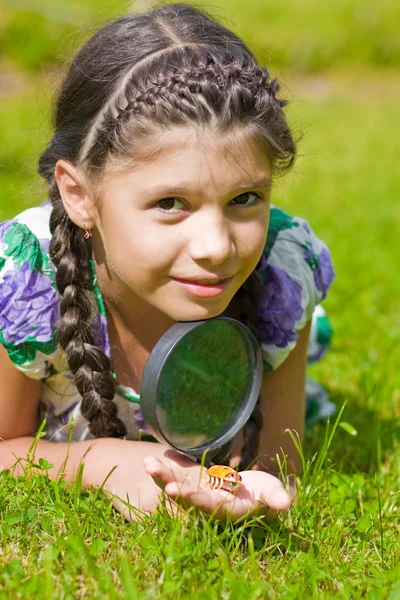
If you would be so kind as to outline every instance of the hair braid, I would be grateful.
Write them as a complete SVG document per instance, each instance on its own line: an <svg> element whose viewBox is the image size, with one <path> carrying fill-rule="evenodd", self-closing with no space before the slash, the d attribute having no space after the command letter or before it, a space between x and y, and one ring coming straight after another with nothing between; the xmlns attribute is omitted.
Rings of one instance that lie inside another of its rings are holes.
<svg viewBox="0 0 400 600"><path fill-rule="evenodd" d="M65 353L70 369L74 375L77 388L82 397L81 413L89 422L89 431L96 437L123 437L126 433L126 428L117 415L117 408L113 401L114 393L114 385L111 375L111 366L109 358L94 344L93 331L89 321L91 314L91 304L87 294L88 283L87 270L87 249L80 229L68 219L60 199L53 196L54 207L50 219L50 228L52 235L50 246L50 256L56 268L56 285L61 296L60 307L60 318L58 324L58 340Z"/></svg>
<svg viewBox="0 0 400 600"><path fill-rule="evenodd" d="M259 303L261 295L261 288L259 279L255 271L253 272L235 295L225 314L242 322L250 329L255 337L258 337L256 325ZM259 448L259 436L263 423L263 419L258 399L257 403L243 430L244 438L239 470L243 470L253 465L257 459Z"/></svg>
<svg viewBox="0 0 400 600"><path fill-rule="evenodd" d="M109 107L109 113L104 115L104 123L108 134L114 129L121 120L126 122L134 114L139 114L146 107L153 107L157 102L164 101L174 102L174 92L181 102L183 98L195 106L200 101L205 84L217 90L219 94L213 98L214 102L219 99L226 102L227 98L220 95L231 91L240 85L242 93L247 92L251 104L255 105L255 98L261 103L267 99L281 109L287 105L287 100L276 97L280 89L280 82L276 79L271 80L269 72L266 68L256 68L252 66L243 67L234 62L225 65L209 59L206 64L191 65L188 69L175 69L171 74L159 73L157 77L150 78L146 81L137 80L136 76L126 83L125 91L121 100L125 99L125 106ZM197 95L201 97L193 98L193 95Z"/></svg>
<svg viewBox="0 0 400 600"><path fill-rule="evenodd" d="M150 125L165 126L168 122L172 125L190 124L191 122L210 123L218 114L221 128L229 128L232 124L232 114L236 114L239 121L257 129L257 122L271 122L270 133L260 135L269 147L273 167L283 171L289 169L294 159L295 149L290 130L284 118L283 109L287 104L287 100L279 98L280 84L277 79L271 79L269 71L244 56L238 57L228 52L217 59L203 48L199 57L192 47L184 49L187 56L182 65L182 47L173 47L158 58L167 62L163 65L154 65L143 72L140 67L131 73L113 100L107 104L97 121L96 131L91 134L91 145L85 144L83 154L90 165L95 165L104 161L109 154L118 153L133 141L128 132L130 126L135 128L137 140L142 126L146 123L150 132Z"/></svg>

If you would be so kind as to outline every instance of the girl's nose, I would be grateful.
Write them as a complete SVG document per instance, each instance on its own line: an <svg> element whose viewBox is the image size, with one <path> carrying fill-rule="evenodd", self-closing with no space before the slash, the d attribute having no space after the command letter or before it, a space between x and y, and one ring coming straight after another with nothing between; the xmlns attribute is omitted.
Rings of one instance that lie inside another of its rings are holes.
<svg viewBox="0 0 400 600"><path fill-rule="evenodd" d="M193 260L198 261L207 261L212 264L217 265L234 256L236 252L234 240L229 224L225 219L220 219L214 218L203 219L197 222L193 228L189 240L189 252Z"/></svg>

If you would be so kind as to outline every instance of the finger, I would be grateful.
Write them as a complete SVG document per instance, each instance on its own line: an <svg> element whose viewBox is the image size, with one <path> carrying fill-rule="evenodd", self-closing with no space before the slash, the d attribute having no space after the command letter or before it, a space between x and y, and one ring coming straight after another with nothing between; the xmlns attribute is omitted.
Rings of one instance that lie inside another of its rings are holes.
<svg viewBox="0 0 400 600"><path fill-rule="evenodd" d="M169 467L165 465L162 461L155 457L150 456L143 459L143 464L147 473L151 476L156 484L162 489L169 483L177 480L178 474Z"/></svg>
<svg viewBox="0 0 400 600"><path fill-rule="evenodd" d="M246 471L241 473L244 485L244 488L239 488L238 493L245 498L246 493L251 495L255 502L268 507L274 510L289 510L292 500L290 494L286 491L282 482L275 477L269 474L256 471Z"/></svg>
<svg viewBox="0 0 400 600"><path fill-rule="evenodd" d="M265 505L274 510L287 510L291 507L292 499L281 483L273 487L269 492L260 494L260 499Z"/></svg>

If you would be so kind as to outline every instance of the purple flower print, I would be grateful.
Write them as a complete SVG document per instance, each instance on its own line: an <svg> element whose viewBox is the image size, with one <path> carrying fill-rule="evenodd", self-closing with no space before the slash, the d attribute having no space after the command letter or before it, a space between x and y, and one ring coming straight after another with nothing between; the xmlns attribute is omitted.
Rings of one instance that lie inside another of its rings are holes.
<svg viewBox="0 0 400 600"><path fill-rule="evenodd" d="M265 281L258 314L259 324L258 330L261 342L265 344L272 344L280 348L286 347L289 342L297 339L298 335L294 328L295 323L300 319L303 313L303 309L301 303L301 286L296 282L292 280L284 270L275 265L264 265L264 269L263 277Z"/></svg>
<svg viewBox="0 0 400 600"><path fill-rule="evenodd" d="M0 287L0 326L5 342L10 343L23 343L29 338L34 338L38 342L47 342L52 339L59 310L57 297L49 278L38 271L30 269L27 261L20 268L6 272Z"/></svg>
<svg viewBox="0 0 400 600"><path fill-rule="evenodd" d="M304 254L305 260L312 270L315 283L317 290L323 294L321 300L325 298L328 289L334 278L334 273L329 252L325 247L319 256L315 255L311 248L304 248Z"/></svg>
<svg viewBox="0 0 400 600"><path fill-rule="evenodd" d="M49 255L50 239L39 239L39 244L40 242L41 247L45 254Z"/></svg>
<svg viewBox="0 0 400 600"><path fill-rule="evenodd" d="M110 347L109 343L106 317L97 312L93 325L94 344L105 352L106 356L110 357L111 355Z"/></svg>
<svg viewBox="0 0 400 600"><path fill-rule="evenodd" d="M142 430L147 430L147 426L144 420L141 409L139 407L135 407L134 410L134 417L137 427Z"/></svg>
<svg viewBox="0 0 400 600"><path fill-rule="evenodd" d="M332 266L330 254L328 250L324 248L319 256L319 268L314 271L314 279L318 290L323 293L323 298L325 297L328 289L332 282L334 278L334 271Z"/></svg>

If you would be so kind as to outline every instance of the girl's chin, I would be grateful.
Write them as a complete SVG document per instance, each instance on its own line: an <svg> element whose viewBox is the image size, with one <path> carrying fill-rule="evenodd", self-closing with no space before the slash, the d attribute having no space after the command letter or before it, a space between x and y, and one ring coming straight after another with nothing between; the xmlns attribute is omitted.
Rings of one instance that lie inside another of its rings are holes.
<svg viewBox="0 0 400 600"><path fill-rule="evenodd" d="M172 312L168 312L169 316L176 321L196 321L209 319L214 318L221 315L226 309L228 305L225 301L224 303L215 303L215 305L207 307L206 305L200 306L190 307L182 305L181 310L175 306Z"/></svg>

